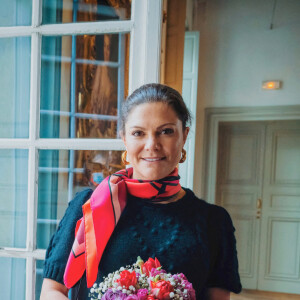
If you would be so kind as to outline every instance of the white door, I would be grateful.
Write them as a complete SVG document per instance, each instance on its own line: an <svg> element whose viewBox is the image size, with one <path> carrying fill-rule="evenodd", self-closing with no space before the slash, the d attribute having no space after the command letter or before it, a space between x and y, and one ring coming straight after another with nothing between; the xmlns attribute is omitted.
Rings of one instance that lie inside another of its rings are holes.
<svg viewBox="0 0 300 300"><path fill-rule="evenodd" d="M250 122L244 123L225 123L220 126L219 135L218 166L217 189L216 194L217 204L224 206L231 215L236 231L237 247L239 262L239 270L244 288L252 289L256 289L258 276L258 259L260 228L260 220L256 218L257 206L257 199L260 199L262 194L262 171L265 128L263 123L250 124Z"/></svg>
<svg viewBox="0 0 300 300"><path fill-rule="evenodd" d="M300 206L300 122L287 122L252 122L224 123L220 125L219 138L217 192L217 203L225 207L231 215L236 229L237 246L241 279L244 288L293 293L300 292Z"/></svg>
<svg viewBox="0 0 300 300"><path fill-rule="evenodd" d="M263 198L261 225L261 234L258 289L264 290L293 293L300 293L300 122L278 122L267 125L265 160L264 167Z"/></svg>

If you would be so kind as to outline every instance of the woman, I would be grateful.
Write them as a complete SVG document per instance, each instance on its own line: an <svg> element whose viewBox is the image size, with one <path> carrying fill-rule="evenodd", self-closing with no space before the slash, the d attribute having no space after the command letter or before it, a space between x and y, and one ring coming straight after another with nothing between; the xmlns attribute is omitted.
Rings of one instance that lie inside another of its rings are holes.
<svg viewBox="0 0 300 300"><path fill-rule="evenodd" d="M197 299L224 300L230 299L230 291L238 293L241 289L235 244L234 229L229 215L223 208L209 204L197 198L191 191L180 186L176 166L185 160L184 146L189 130L190 115L180 94L172 88L158 84L147 84L133 92L124 103L122 111L122 136L126 149L123 159L129 161L132 167L108 178L93 191L87 190L80 193L71 201L66 213L50 243L46 256L44 271L44 280L40 299L67 299L68 287L72 287L72 299L88 299L89 288L95 281L99 283L103 277L121 267L134 263L138 255L144 259L157 257L163 266L171 273L184 273L196 291ZM81 205L85 214L76 227L77 231L75 241L71 252L76 222L82 217ZM83 239L87 240L85 249L79 246ZM117 198L117 205L111 209ZM89 220L94 223L89 227ZM108 202L111 207L107 208Z"/></svg>

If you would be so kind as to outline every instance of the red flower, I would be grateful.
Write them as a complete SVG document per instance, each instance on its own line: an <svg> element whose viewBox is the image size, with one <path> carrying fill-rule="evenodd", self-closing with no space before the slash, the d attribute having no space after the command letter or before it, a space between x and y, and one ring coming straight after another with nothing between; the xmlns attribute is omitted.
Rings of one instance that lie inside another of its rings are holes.
<svg viewBox="0 0 300 300"><path fill-rule="evenodd" d="M120 278L116 280L117 284L118 282L121 287L125 286L127 290L128 289L130 285L135 286L137 282L137 279L135 271L131 272L127 271L129 270L125 270L120 273Z"/></svg>
<svg viewBox="0 0 300 300"><path fill-rule="evenodd" d="M170 299L170 292L173 292L174 290L173 286L171 285L169 281L161 280L159 280L155 282L151 281L151 289L152 287L151 294L154 295L158 300Z"/></svg>
<svg viewBox="0 0 300 300"><path fill-rule="evenodd" d="M142 273L147 274L145 275L149 276L149 274L152 269L152 268L156 268L161 267L161 265L157 258L155 258L155 261L153 258L149 258L145 263L142 263L141 268Z"/></svg>
<svg viewBox="0 0 300 300"><path fill-rule="evenodd" d="M156 298L152 295L148 295L147 300L156 300Z"/></svg>

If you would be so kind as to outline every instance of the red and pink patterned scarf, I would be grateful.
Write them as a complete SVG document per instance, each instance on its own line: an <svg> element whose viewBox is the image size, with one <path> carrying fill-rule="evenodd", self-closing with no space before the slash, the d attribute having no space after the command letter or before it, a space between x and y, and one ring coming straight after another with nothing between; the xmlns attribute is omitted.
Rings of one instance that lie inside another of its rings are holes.
<svg viewBox="0 0 300 300"><path fill-rule="evenodd" d="M129 168L117 172L103 180L97 187L92 194L90 199L83 205L83 217L77 222L75 232L75 240L72 247L66 267L64 275L64 282L67 288L73 287L86 270L87 286L91 287L97 279L98 267L103 253L109 239L115 228L126 205L127 199L127 193L139 198L150 199L154 202L161 202L173 196L180 191L181 187L179 181L178 170L177 168L169 175L163 179L151 181L147 181L132 179L133 168Z"/></svg>

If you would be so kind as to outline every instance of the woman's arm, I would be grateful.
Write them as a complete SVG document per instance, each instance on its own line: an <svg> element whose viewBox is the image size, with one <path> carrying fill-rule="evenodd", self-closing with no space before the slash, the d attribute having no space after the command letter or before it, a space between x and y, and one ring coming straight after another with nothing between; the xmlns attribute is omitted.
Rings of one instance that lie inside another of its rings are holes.
<svg viewBox="0 0 300 300"><path fill-rule="evenodd" d="M59 300L68 300L68 289L62 284L55 281L51 279L45 278L43 281L41 293L40 300L54 300L52 299Z"/></svg>
<svg viewBox="0 0 300 300"><path fill-rule="evenodd" d="M209 288L208 291L207 296L207 300L230 300L230 292L226 290L219 288Z"/></svg>

